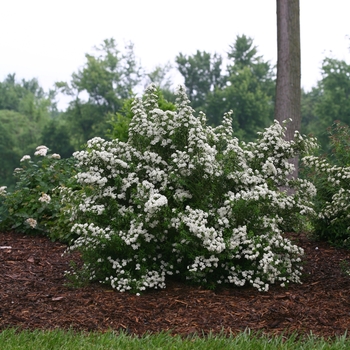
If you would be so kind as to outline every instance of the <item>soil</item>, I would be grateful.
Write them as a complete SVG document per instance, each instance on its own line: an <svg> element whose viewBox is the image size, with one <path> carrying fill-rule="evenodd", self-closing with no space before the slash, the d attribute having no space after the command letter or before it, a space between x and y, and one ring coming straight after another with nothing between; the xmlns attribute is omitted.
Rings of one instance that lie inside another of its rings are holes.
<svg viewBox="0 0 350 350"><path fill-rule="evenodd" d="M0 330L12 327L23 329L71 329L79 331L93 331L122 330L128 333L138 335L168 331L174 334L188 335L196 333L203 335L210 333L236 333L248 329L272 335L288 334L294 332L303 335L312 333L319 336L330 337L343 335L350 327L350 277L345 275L341 267L344 262L350 262L350 250L332 248L327 243L315 241L304 234L289 236L305 250L305 260L303 284L293 284L286 288L272 286L268 292L259 292L252 287L223 287L215 291L207 290L173 281L168 281L166 289L149 291L140 296L120 293L98 284L93 284L79 288L68 287L64 272L69 269L69 260L79 261L79 254L61 256L67 246L60 243L51 241L45 237L29 236L14 232L0 233Z"/></svg>

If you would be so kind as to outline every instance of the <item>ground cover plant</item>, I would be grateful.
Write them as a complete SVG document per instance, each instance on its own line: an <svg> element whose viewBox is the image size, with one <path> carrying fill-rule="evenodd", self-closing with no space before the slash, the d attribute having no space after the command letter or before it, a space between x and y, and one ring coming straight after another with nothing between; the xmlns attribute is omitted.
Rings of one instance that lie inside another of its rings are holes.
<svg viewBox="0 0 350 350"><path fill-rule="evenodd" d="M261 291L268 291L270 284L277 283L283 286L291 282L300 282L302 250L282 235L291 220L296 222L298 217L312 212L312 197L315 193L314 186L304 179L291 180L293 166L288 160L299 154L308 153L315 145L314 139L306 139L296 132L294 141L285 141L285 126L276 122L259 135L256 142L243 143L233 136L231 114L227 113L223 119L223 124L215 128L207 126L204 113L196 117L182 86L178 88L175 111L164 111L159 108L155 85L149 85L142 100L136 99L132 108L133 116L129 126L127 143L116 139L111 141L95 138L88 141L86 149L73 154L81 171L74 177L82 189L78 191L63 187L61 194L67 215L72 221L72 233L78 237L69 249L81 251L84 262L83 270L70 273L73 278L84 276L89 280L109 284L118 291L139 293L149 288L165 288L166 276L172 276L212 288L225 283L241 286L249 283ZM294 191L290 196L279 189L286 186Z"/></svg>

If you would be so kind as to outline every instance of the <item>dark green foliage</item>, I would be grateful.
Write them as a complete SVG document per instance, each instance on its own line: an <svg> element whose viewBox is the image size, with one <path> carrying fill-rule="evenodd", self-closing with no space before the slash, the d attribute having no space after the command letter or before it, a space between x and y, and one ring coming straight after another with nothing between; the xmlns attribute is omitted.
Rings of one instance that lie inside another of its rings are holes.
<svg viewBox="0 0 350 350"><path fill-rule="evenodd" d="M16 182L14 190L0 196L0 228L3 230L15 230L31 234L43 234L47 235L52 239L58 239L62 241L67 242L71 237L69 226L69 221L65 218L60 216L62 206L61 201L61 196L57 186L75 187L75 181L73 177L77 171L76 163L73 158L65 159L59 159L59 155L55 154L52 156L44 156L36 155L34 160L28 158L21 161L21 167L16 170L14 175ZM27 219L32 219L36 221L35 225L29 225ZM47 200L41 200L42 197Z"/></svg>
<svg viewBox="0 0 350 350"><path fill-rule="evenodd" d="M1 160L0 175L0 179L2 179L2 186L6 186L9 187L14 184L11 177L14 169L17 163L17 155L14 149L15 145L15 141L13 136L9 132L4 123L0 123L0 150ZM1 118L1 113L0 116Z"/></svg>
<svg viewBox="0 0 350 350"><path fill-rule="evenodd" d="M50 149L54 149L60 154L62 158L68 158L72 156L74 149L72 145L71 146L71 141L69 137L69 130L67 125L59 120L51 119L47 125L43 129L41 137L41 144L47 145Z"/></svg>
<svg viewBox="0 0 350 350"><path fill-rule="evenodd" d="M305 168L304 172L317 188L317 194L314 201L316 214L313 218L312 222L316 236L321 239L336 245L350 247L350 229L349 209L350 167L350 127L337 121L328 130L329 140L331 151L329 154L320 157L318 161L314 161L311 166Z"/></svg>
<svg viewBox="0 0 350 350"><path fill-rule="evenodd" d="M318 117L315 112L315 107L322 97L322 93L320 87L314 87L307 93L303 88L301 91L301 116L302 114L301 123L301 132L304 134L314 134L312 135L319 134L318 139L319 141L325 137L328 144L328 137L326 129L323 130L323 134L321 134L319 129L320 121Z"/></svg>
<svg viewBox="0 0 350 350"><path fill-rule="evenodd" d="M201 52L197 50L196 54L192 56L187 56L180 53L176 58L177 68L185 80L186 91L192 103L192 107L197 110L201 110L205 112L206 110L207 96L216 88L222 88L225 82L224 78L221 74L222 57L217 54L212 55L212 54L205 52Z"/></svg>
<svg viewBox="0 0 350 350"><path fill-rule="evenodd" d="M322 78L317 84L309 93L302 92L302 126L303 132L310 133L317 137L321 145L322 152L329 152L332 146L329 141L327 130L328 127L338 120L350 126L350 65L344 61L331 58L325 58L321 67Z"/></svg>
<svg viewBox="0 0 350 350"><path fill-rule="evenodd" d="M12 174L14 169L19 165L18 160L23 154L28 152L36 147L40 142L41 135L42 131L49 120L51 114L55 108L53 101L54 96L53 92L45 93L36 79L17 81L14 74L9 74L0 85L0 157L1 161L0 178L0 186L5 185L9 187L14 187L14 182Z"/></svg>
<svg viewBox="0 0 350 350"><path fill-rule="evenodd" d="M223 59L220 55L197 51L195 55L187 57L181 54L176 58L177 68L184 78L187 92L192 103L192 107L197 111L202 111L206 114L209 124L216 126L220 124L222 116L229 110L233 110L233 127L234 135L245 141L253 141L257 131L261 131L270 125L273 119L275 84L274 71L269 62L264 61L253 44L253 39L243 35L237 37L228 54L228 62L226 72L221 71Z"/></svg>
<svg viewBox="0 0 350 350"><path fill-rule="evenodd" d="M41 125L34 123L28 123L28 117L15 111L5 110L0 110L0 156L1 160L0 179L0 184L1 186L5 185L10 187L14 186L13 170L20 165L18 159L25 153L29 152L29 150L34 148L39 144L40 130Z"/></svg>

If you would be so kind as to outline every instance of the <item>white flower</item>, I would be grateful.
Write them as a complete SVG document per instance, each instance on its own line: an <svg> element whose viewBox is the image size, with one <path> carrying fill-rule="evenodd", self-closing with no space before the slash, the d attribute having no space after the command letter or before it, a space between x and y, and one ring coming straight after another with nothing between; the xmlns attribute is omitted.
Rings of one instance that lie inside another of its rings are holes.
<svg viewBox="0 0 350 350"><path fill-rule="evenodd" d="M39 199L40 202L43 202L50 203L51 199L51 198L48 194L42 193L42 195Z"/></svg>
<svg viewBox="0 0 350 350"><path fill-rule="evenodd" d="M37 221L36 220L32 218L29 218L25 220L26 223L34 229L37 225Z"/></svg>
<svg viewBox="0 0 350 350"><path fill-rule="evenodd" d="M56 159L61 159L61 156L59 154L55 153L53 154L52 154L51 158Z"/></svg>
<svg viewBox="0 0 350 350"><path fill-rule="evenodd" d="M31 159L30 155L25 155L21 158L20 162Z"/></svg>
<svg viewBox="0 0 350 350"><path fill-rule="evenodd" d="M7 186L4 186L0 187L0 195L6 195L6 190Z"/></svg>
<svg viewBox="0 0 350 350"><path fill-rule="evenodd" d="M174 198L178 201L183 201L187 198L188 199L192 198L192 194L188 191L181 189L176 189L175 191Z"/></svg>
<svg viewBox="0 0 350 350"><path fill-rule="evenodd" d="M265 164L264 164L262 168L266 173L266 174L270 175L274 174L272 175L277 175L277 171L273 163L269 160L267 160Z"/></svg>
<svg viewBox="0 0 350 350"><path fill-rule="evenodd" d="M43 145L36 147L37 152L38 151L42 149L48 150L48 147L47 147Z"/></svg>
<svg viewBox="0 0 350 350"><path fill-rule="evenodd" d="M160 207L169 205L168 204L168 201L166 197L165 196L158 193L154 193L156 194L151 194L150 198L145 204L145 212L148 212L152 214L157 211Z"/></svg>
<svg viewBox="0 0 350 350"><path fill-rule="evenodd" d="M45 156L46 156L48 148L45 146L39 146L38 148L37 146L37 150L34 154L34 155Z"/></svg>

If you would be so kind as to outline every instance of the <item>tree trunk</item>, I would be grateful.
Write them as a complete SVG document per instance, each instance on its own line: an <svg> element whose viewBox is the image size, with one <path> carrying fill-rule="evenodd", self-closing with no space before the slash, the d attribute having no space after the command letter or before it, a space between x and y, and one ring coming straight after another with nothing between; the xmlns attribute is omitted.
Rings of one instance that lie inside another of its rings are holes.
<svg viewBox="0 0 350 350"><path fill-rule="evenodd" d="M300 131L301 119L301 73L300 50L300 11L299 0L277 0L277 44L278 48L277 71L276 96L275 109L275 119L281 122L287 119L293 119L287 125L286 140L293 140L295 131ZM291 160L295 166L294 178L298 178L298 157Z"/></svg>

